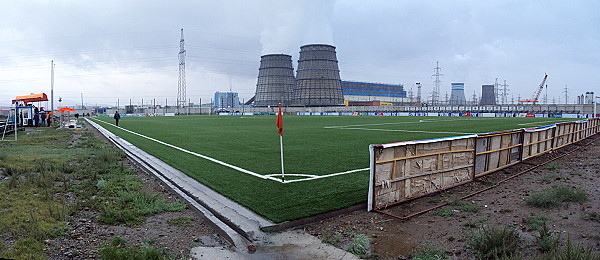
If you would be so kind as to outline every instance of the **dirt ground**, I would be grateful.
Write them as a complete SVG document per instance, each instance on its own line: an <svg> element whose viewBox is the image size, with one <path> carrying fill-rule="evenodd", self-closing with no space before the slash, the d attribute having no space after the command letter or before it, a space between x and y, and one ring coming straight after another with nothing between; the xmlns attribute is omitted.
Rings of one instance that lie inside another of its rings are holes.
<svg viewBox="0 0 600 260"><path fill-rule="evenodd" d="M436 206L445 201L452 201L497 182L522 171L578 148L580 149L555 161L505 182L494 188L464 200L463 202L482 206L478 212L459 211L455 206L449 205L403 221L380 213L359 211L333 217L311 224L299 227L320 238L341 248L347 247L352 236L356 234L366 234L371 237L371 252L378 255L382 259L410 259L412 251L419 246L428 245L444 249L447 254L458 259L474 259L473 254L468 248L469 237L472 232L483 225L502 227L509 224L518 230L522 246L520 252L526 257L539 252L539 248L534 245L535 237L538 233L527 225L528 216L543 215L547 217L546 223L552 232L561 236L561 246L569 239L574 243L600 251L600 225L596 215L600 213L600 136L597 135L580 143L596 142L586 146L579 144L571 145L547 155L534 158L528 161L482 177L480 182L474 182L446 191L385 209L386 212L400 216L404 216ZM584 202L568 202L557 208L543 209L527 206L524 199L531 194L551 187L555 185L566 185L580 188L587 192L589 199ZM592 214L597 220L586 220Z"/></svg>

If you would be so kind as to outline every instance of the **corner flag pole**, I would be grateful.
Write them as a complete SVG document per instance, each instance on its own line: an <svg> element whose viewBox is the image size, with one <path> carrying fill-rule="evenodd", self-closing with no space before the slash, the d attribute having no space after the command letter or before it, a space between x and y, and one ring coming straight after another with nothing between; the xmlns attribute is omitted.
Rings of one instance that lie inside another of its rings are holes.
<svg viewBox="0 0 600 260"><path fill-rule="evenodd" d="M278 106L278 113L277 118L276 125L278 128L278 132L280 136L280 140L281 168L281 174L282 182L285 182L284 168L284 164L283 145L283 125L282 116L281 103L279 103Z"/></svg>

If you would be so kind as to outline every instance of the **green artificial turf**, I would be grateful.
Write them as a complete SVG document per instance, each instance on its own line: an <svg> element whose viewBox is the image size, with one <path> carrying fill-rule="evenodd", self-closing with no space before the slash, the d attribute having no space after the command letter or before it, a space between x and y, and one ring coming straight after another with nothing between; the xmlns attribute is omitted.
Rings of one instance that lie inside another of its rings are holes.
<svg viewBox="0 0 600 260"><path fill-rule="evenodd" d="M546 118L473 118L425 117L327 116L285 116L284 117L284 139L285 173L321 175L369 167L368 144L376 144L444 137L546 125L567 120ZM251 176L129 133L101 122L102 126L215 190L275 222L280 222L347 207L367 200L369 171L365 171L308 181L284 184ZM276 116L177 116L173 117L123 117L120 122L121 127L206 156L261 174L277 174L281 173L279 139L275 122ZM105 122L114 123L111 118L99 118Z"/></svg>

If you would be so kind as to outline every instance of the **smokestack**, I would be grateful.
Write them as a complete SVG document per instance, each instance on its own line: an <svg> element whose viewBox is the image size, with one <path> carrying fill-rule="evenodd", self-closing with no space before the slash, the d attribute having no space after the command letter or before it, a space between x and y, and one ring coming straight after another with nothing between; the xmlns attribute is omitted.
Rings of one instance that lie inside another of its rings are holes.
<svg viewBox="0 0 600 260"><path fill-rule="evenodd" d="M294 73L292 64L291 55L281 54L270 54L261 56L261 59L254 103L255 106L276 106L280 103L285 106L290 105L291 97L295 82Z"/></svg>
<svg viewBox="0 0 600 260"><path fill-rule="evenodd" d="M301 48L298 65L295 87L292 96L292 101L294 105L309 106L330 106L343 105L343 97L339 72L338 63L334 46L323 44L312 44L303 46Z"/></svg>

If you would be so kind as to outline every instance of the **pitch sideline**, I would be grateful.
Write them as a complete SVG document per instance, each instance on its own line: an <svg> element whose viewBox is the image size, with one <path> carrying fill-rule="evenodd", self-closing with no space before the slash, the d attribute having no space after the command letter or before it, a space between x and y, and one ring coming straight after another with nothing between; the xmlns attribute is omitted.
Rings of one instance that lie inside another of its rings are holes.
<svg viewBox="0 0 600 260"><path fill-rule="evenodd" d="M285 181L278 178L271 177L273 176L278 176L281 174L270 174L264 175L230 164L205 155L190 151L180 147L167 143L151 137L149 137L115 125L98 119L92 118L95 121L110 125L114 127L124 131L141 137L178 150L187 153L210 161L246 174L263 179L268 180L274 181L282 183L289 183L312 180L330 177L369 170L370 168L357 169L341 172L322 175L296 174L286 174L289 176L293 176L308 177L305 179L301 179L289 180Z"/></svg>

